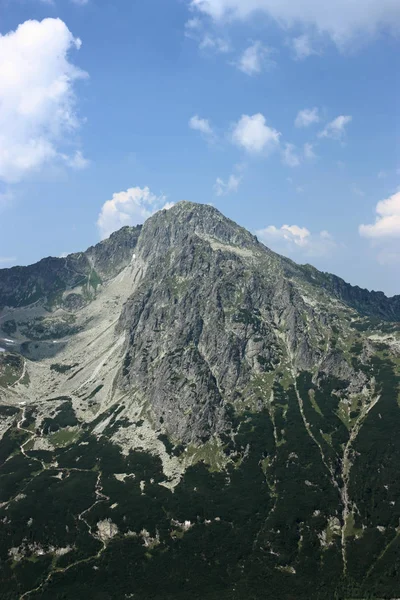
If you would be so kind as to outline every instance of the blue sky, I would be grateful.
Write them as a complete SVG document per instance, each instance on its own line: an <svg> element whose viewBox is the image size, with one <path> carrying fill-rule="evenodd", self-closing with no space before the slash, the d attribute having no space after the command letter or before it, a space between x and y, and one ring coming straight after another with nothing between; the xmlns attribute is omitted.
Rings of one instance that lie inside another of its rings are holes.
<svg viewBox="0 0 400 600"><path fill-rule="evenodd" d="M211 204L258 235L269 246L301 263L307 262L368 289L381 289L390 295L400 293L400 210L399 93L400 5L397 0L369 0L367 11L363 0L327 2L318 0L245 0L149 0L145 2L92 0L0 0L0 267L32 263L44 256L83 250L125 223L136 224L158 209L183 199Z"/></svg>

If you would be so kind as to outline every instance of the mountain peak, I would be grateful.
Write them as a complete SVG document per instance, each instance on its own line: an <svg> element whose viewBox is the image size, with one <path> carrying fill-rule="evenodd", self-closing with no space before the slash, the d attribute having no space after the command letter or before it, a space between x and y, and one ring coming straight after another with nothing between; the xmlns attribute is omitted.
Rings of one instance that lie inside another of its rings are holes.
<svg viewBox="0 0 400 600"><path fill-rule="evenodd" d="M372 584L396 582L391 564L383 561L393 551L399 525L398 481L400 413L398 403L400 372L400 326L393 321L400 312L394 301L350 286L338 278L296 264L268 250L254 236L210 206L183 202L151 216L142 227L124 227L87 251L0 272L0 514L2 524L0 585L15 585L10 597L81 597L98 589L98 581L110 582L106 597L174 598L181 597L255 600L263 596L267 579L273 598L318 598L343 598L369 598ZM395 597L393 585L375 597ZM170 572L177 580L171 588Z"/></svg>
<svg viewBox="0 0 400 600"><path fill-rule="evenodd" d="M181 201L168 210L162 210L156 213L145 222L140 239L139 246L144 253L145 258L156 251L165 252L172 247L179 247L183 241L194 235L200 238L211 238L225 244L243 247L249 247L258 245L257 238L245 229L226 217L217 209L211 205L194 203L186 201Z"/></svg>

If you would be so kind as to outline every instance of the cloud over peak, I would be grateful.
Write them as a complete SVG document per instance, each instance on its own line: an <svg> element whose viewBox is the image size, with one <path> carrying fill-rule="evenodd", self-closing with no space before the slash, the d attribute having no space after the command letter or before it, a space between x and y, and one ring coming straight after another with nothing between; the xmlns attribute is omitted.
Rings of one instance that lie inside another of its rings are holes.
<svg viewBox="0 0 400 600"><path fill-rule="evenodd" d="M376 207L377 218L374 224L364 225L365 224L360 225L359 230L360 235L367 238L375 240L400 239L400 192L398 192L388 198L379 202Z"/></svg>
<svg viewBox="0 0 400 600"><path fill-rule="evenodd" d="M166 197L162 195L158 196L154 195L148 187L134 187L118 193L114 193L112 199L105 202L98 217L97 224L101 239L105 239L113 232L127 225L135 225L143 223L146 219L159 210L171 208L172 203L166 203Z"/></svg>
<svg viewBox="0 0 400 600"><path fill-rule="evenodd" d="M304 258L326 256L332 254L336 247L336 243L331 235L325 230L315 234L311 233L307 228L296 225L284 225L279 228L273 225L268 226L263 229L257 230L256 233L260 240L275 251L302 261Z"/></svg>

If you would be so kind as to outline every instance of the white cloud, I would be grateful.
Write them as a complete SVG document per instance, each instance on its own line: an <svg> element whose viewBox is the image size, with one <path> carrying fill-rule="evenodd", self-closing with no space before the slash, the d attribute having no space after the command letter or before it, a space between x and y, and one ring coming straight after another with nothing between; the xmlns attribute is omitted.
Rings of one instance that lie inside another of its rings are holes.
<svg viewBox="0 0 400 600"><path fill-rule="evenodd" d="M54 160L65 160L65 155L61 151L62 143L73 141L73 134L80 124L76 112L76 97L74 91L74 82L87 76L85 72L73 65L68 59L69 50L81 48L81 41L73 36L63 21L49 18L42 21L26 21L15 30L0 36L0 180L11 182L19 181L27 174Z"/></svg>
<svg viewBox="0 0 400 600"><path fill-rule="evenodd" d="M290 143L286 143L282 152L282 159L283 163L290 167L296 167L300 165L301 161L299 156L296 151L296 147Z"/></svg>
<svg viewBox="0 0 400 600"><path fill-rule="evenodd" d="M221 53L227 53L231 51L231 47L229 41L226 39L215 35L205 30L203 21L197 17L190 19L185 23L185 36L197 42L201 50L212 50Z"/></svg>
<svg viewBox="0 0 400 600"><path fill-rule="evenodd" d="M90 165L90 161L84 157L81 151L77 150L73 156L67 156L63 155L63 157L67 165L76 170L81 170L86 168Z"/></svg>
<svg viewBox="0 0 400 600"><path fill-rule="evenodd" d="M340 115L330 122L326 126L320 133L319 131L318 137L323 138L329 138L337 140L341 140L344 136L346 132L346 125L353 121L351 116Z"/></svg>
<svg viewBox="0 0 400 600"><path fill-rule="evenodd" d="M241 119L234 125L232 136L232 141L237 145L243 148L248 152L254 154L264 152L271 152L279 145L281 133L267 125L265 117L259 113L252 116L246 115L242 115Z"/></svg>
<svg viewBox="0 0 400 600"><path fill-rule="evenodd" d="M229 42L223 38L215 36L209 34L205 34L199 43L199 47L201 50L210 49L220 53L227 53L231 51L231 48Z"/></svg>
<svg viewBox="0 0 400 600"><path fill-rule="evenodd" d="M400 3L396 0L351 0L339 0L328 2L315 0L189 0L191 7L211 16L215 21L238 19L246 19L261 11L277 21L279 25L286 29L295 26L303 26L306 30L312 28L322 34L326 34L341 47L356 38L372 36L382 31L397 33L400 29Z"/></svg>
<svg viewBox="0 0 400 600"><path fill-rule="evenodd" d="M282 162L288 166L292 168L299 166L304 160L304 159L310 161L315 159L318 157L315 153L313 144L309 143L304 144L302 153L299 152L294 144L290 143L286 143L282 151Z"/></svg>
<svg viewBox="0 0 400 600"><path fill-rule="evenodd" d="M118 193L114 193L112 199L105 202L103 205L97 221L97 225L102 239L106 238L113 232L127 225L136 225L142 223L155 212L162 209L168 209L172 207L173 203L165 203L166 198L163 195L157 196L152 193L148 187L143 188L135 187Z"/></svg>
<svg viewBox="0 0 400 600"><path fill-rule="evenodd" d="M377 216L374 224L366 225L363 224L359 226L359 232L361 236L379 241L400 238L400 191L390 197L377 203L376 210Z"/></svg>
<svg viewBox="0 0 400 600"><path fill-rule="evenodd" d="M295 122L295 126L298 128L310 127L309 126L320 121L320 118L318 113L318 109L319 108L315 107L311 109L304 109L299 111L296 117Z"/></svg>
<svg viewBox="0 0 400 600"><path fill-rule="evenodd" d="M290 44L294 52L294 56L296 60L303 60L314 54L318 54L312 47L310 39L308 35L305 34L300 36L296 37L291 40Z"/></svg>
<svg viewBox="0 0 400 600"><path fill-rule="evenodd" d="M303 148L304 156L307 160L313 160L318 157L314 151L314 145L310 143L305 143Z"/></svg>
<svg viewBox="0 0 400 600"><path fill-rule="evenodd" d="M202 29L202 21L197 17L190 19L185 23L185 33Z"/></svg>
<svg viewBox="0 0 400 600"><path fill-rule="evenodd" d="M331 255L336 248L336 244L333 238L328 232L324 230L316 234L312 234L307 228L294 225L284 225L279 228L271 225L263 229L256 231L256 234L262 242L273 250L299 260L309 257L315 257Z"/></svg>
<svg viewBox="0 0 400 600"><path fill-rule="evenodd" d="M241 182L241 177L237 175L231 174L229 178L226 182L220 178L217 178L216 182L214 186L214 191L215 195L219 197L228 195L228 194L237 192Z"/></svg>
<svg viewBox="0 0 400 600"><path fill-rule="evenodd" d="M205 136L210 138L214 136L214 133L209 121L209 120L201 118L197 115L194 115L189 121L189 127L194 130L198 131Z"/></svg>
<svg viewBox="0 0 400 600"><path fill-rule="evenodd" d="M270 57L273 50L264 45L259 41L255 41L253 44L246 48L239 60L236 64L239 70L250 76L258 74L262 71L264 67L271 67L275 65L275 63Z"/></svg>

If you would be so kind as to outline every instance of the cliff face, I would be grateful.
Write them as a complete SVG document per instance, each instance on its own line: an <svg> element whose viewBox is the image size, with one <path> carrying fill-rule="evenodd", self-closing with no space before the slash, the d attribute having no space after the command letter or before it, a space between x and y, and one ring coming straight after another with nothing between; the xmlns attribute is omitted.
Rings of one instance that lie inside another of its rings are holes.
<svg viewBox="0 0 400 600"><path fill-rule="evenodd" d="M142 228L125 228L83 253L42 261L34 266L0 271L0 520L5 533L0 542L0 585L9 592L8 598L102 597L106 598L255 600L264 597L266 581L273 599L390 598L400 594L396 572L398 561L400 414L399 404L400 352L399 298L354 288L338 278L295 263L268 250L255 237L211 207L183 202L150 218Z"/></svg>
<svg viewBox="0 0 400 600"><path fill-rule="evenodd" d="M343 376L354 389L361 389L366 378L347 363L342 350L333 348L329 341L338 315L329 298L300 279L301 269L293 268L294 276L288 278L288 261L271 252L246 231L226 219L211 207L200 207L183 203L171 212L158 214L145 224L137 249L138 255L146 264L146 270L138 288L126 304L118 326L120 330L128 333L124 365L117 382L124 389L145 398L153 410L156 420L164 423L171 436L185 440L204 439L226 427L226 405L233 401L249 405L256 402L250 389L255 378L269 378L279 367L289 372L312 371L316 379L324 373ZM312 299L319 294L320 300Z"/></svg>
<svg viewBox="0 0 400 600"><path fill-rule="evenodd" d="M86 252L71 254L64 258L46 258L35 264L25 267L16 267L0 270L0 310L6 307L22 307L29 306L35 303L42 303L49 309L63 307L67 309L80 308L85 304L102 281L106 281L112 277L116 276L130 261L140 233L141 225L135 228L125 227L97 245L89 248Z"/></svg>

